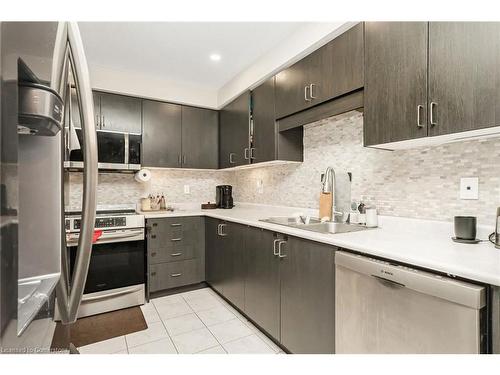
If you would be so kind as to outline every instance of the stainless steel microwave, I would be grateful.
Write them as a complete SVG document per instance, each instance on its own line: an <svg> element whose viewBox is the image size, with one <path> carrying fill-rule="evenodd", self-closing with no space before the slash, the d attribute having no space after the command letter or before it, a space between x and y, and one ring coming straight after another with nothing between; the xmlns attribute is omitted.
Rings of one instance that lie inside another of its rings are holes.
<svg viewBox="0 0 500 375"><path fill-rule="evenodd" d="M115 131L97 130L98 156L98 168L101 170L134 171L141 169L141 142L142 138L141 134L117 132ZM79 169L83 168L83 150L79 145L83 144L83 137L81 129L74 129L76 135L76 139L70 139L75 137L69 136L69 140L66 145L66 160L64 164L65 168L72 169Z"/></svg>

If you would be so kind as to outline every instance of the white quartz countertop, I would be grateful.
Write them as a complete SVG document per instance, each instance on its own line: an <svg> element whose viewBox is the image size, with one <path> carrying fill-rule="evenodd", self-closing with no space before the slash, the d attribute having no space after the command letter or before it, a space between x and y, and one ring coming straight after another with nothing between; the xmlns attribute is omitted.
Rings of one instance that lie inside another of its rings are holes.
<svg viewBox="0 0 500 375"><path fill-rule="evenodd" d="M325 234L259 221L272 216L289 216L298 212L308 215L317 216L317 210L248 204L237 204L233 209L223 209L203 210L190 207L185 207L172 212L144 212L145 218L192 216L206 216L270 230L336 246L370 255L376 256L480 282L500 286L500 249L496 249L494 245L487 241L472 245L456 243L451 240L453 233L453 223L448 222L379 216L379 227L363 231L333 234ZM492 227L478 227L478 238L487 239L488 234L494 231Z"/></svg>

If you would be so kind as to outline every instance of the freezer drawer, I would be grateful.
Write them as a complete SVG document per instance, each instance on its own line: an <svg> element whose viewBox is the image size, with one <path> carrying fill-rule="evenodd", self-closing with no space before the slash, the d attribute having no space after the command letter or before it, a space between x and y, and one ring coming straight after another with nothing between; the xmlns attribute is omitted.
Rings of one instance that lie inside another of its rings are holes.
<svg viewBox="0 0 500 375"><path fill-rule="evenodd" d="M336 309L335 316L336 336L335 340L337 353L479 353L482 347L481 322L482 309L485 305L485 289L478 285L454 280L446 277L345 252L337 252L335 260L336 266Z"/></svg>

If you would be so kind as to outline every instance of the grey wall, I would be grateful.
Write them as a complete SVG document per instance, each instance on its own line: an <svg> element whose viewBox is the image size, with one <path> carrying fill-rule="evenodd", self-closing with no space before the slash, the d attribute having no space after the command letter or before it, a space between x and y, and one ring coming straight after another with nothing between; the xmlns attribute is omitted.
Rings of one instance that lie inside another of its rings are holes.
<svg viewBox="0 0 500 375"><path fill-rule="evenodd" d="M362 147L362 128L363 114L356 112L346 114L307 125L304 134L304 162L300 164L271 166L230 172L220 171L188 171L154 170L151 185L142 185L134 181L132 175L118 174L103 174L99 176L98 203L134 203L149 191L165 192L170 202L201 202L215 199L215 185L225 183L233 184L235 201L303 207L317 208L321 174L328 165L353 172L352 197L378 206L379 214L443 220L451 220L454 215L464 214L477 216L481 224L493 225L496 207L500 205L500 138L456 142L445 145L398 151L386 151ZM479 200L459 200L459 177L480 177ZM74 173L70 176L72 203L77 204L82 174ZM183 184L191 185L191 195L183 194ZM257 184L259 180L263 181L263 193L258 193Z"/></svg>

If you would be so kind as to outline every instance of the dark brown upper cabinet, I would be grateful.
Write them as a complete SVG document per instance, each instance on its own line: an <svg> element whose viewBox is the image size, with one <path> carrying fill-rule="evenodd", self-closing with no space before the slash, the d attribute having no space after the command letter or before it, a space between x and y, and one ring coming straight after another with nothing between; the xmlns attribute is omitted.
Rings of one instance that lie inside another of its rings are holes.
<svg viewBox="0 0 500 375"><path fill-rule="evenodd" d="M500 22L429 22L429 102L429 113L432 113L432 123L429 118L429 135L434 136L460 132L496 126L500 125Z"/></svg>
<svg viewBox="0 0 500 375"><path fill-rule="evenodd" d="M365 146L387 143L427 136L427 54L428 24L424 22L365 22L365 62L364 105L364 142Z"/></svg>
<svg viewBox="0 0 500 375"><path fill-rule="evenodd" d="M476 22L366 22L365 30L364 146L382 146L386 148L397 148L393 143L433 136L451 135L500 125L500 23Z"/></svg>
<svg viewBox="0 0 500 375"><path fill-rule="evenodd" d="M276 152L277 147L276 138L275 106L274 99L274 76L263 83L252 91L252 135L253 133L252 142L251 155L252 163L256 163L274 160L277 158Z"/></svg>
<svg viewBox="0 0 500 375"><path fill-rule="evenodd" d="M186 106L182 106L182 168L214 169L218 169L218 145L219 125L218 112L214 110Z"/></svg>
<svg viewBox="0 0 500 375"><path fill-rule="evenodd" d="M142 166L147 167L180 168L182 165L182 153L181 142L182 130L181 126L182 114L182 109L180 105L148 100L143 100L143 125L142 148Z"/></svg>
<svg viewBox="0 0 500 375"><path fill-rule="evenodd" d="M250 163L250 141L249 137L250 125L250 90L242 94L220 110L219 118L220 122L219 128L220 132L219 137L219 164L220 168L226 168L244 165Z"/></svg>
<svg viewBox="0 0 500 375"><path fill-rule="evenodd" d="M285 132L278 132L275 111L275 78L271 77L252 91L252 137L250 157L252 164L277 160L288 161L303 161L303 135L302 128L291 129Z"/></svg>
<svg viewBox="0 0 500 375"><path fill-rule="evenodd" d="M144 100L143 107L144 128L143 133L143 154L142 165L148 167L181 168L206 169L218 169L218 115L217 111L148 100Z"/></svg>
<svg viewBox="0 0 500 375"><path fill-rule="evenodd" d="M100 116L97 120L100 130L106 130L141 134L142 128L142 120L141 115L142 101L140 98L99 92L94 92L94 103L96 108L97 101L99 102ZM98 113L96 109L94 113Z"/></svg>
<svg viewBox="0 0 500 375"><path fill-rule="evenodd" d="M363 87L363 23L356 25L327 44L323 46L288 68L280 72L276 76L276 118L279 119L325 102Z"/></svg>

